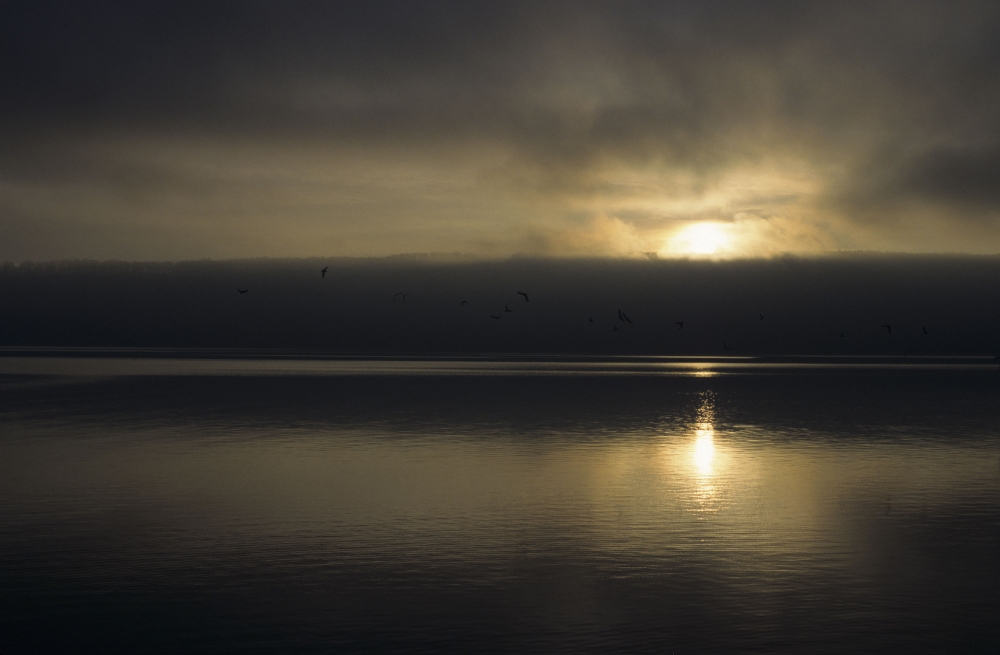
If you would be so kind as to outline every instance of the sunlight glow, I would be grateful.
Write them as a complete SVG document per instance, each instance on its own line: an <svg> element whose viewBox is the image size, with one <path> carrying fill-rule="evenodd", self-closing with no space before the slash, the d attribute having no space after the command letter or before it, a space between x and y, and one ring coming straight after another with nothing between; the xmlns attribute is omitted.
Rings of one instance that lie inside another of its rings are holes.
<svg viewBox="0 0 1000 655"><path fill-rule="evenodd" d="M713 461L715 452L714 443L714 430L712 424L701 424L696 431L696 437L694 449L694 461L696 469L701 476L710 476L713 471Z"/></svg>
<svg viewBox="0 0 1000 655"><path fill-rule="evenodd" d="M666 249L669 254L692 255L712 255L731 248L732 238L726 225L714 222L698 222L685 227L676 233L670 240Z"/></svg>
<svg viewBox="0 0 1000 655"><path fill-rule="evenodd" d="M702 395L700 404L698 408L698 421L695 426L695 439L693 457L695 469L702 478L713 475L713 464L715 457L714 432L714 393L705 391Z"/></svg>

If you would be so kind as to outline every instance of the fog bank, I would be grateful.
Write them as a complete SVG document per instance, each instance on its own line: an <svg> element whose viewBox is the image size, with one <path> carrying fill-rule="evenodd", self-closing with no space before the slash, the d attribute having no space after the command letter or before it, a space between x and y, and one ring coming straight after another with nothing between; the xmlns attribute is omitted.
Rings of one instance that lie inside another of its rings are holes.
<svg viewBox="0 0 1000 655"><path fill-rule="evenodd" d="M0 267L0 346L236 348L287 348L363 355L514 353L606 355L781 355L810 354L903 355L910 354L991 355L1000 350L1000 257L846 255L820 258L788 258L718 262L685 260L658 261L515 259L487 262L438 261L418 258L195 261L170 263L81 261L9 264Z"/></svg>

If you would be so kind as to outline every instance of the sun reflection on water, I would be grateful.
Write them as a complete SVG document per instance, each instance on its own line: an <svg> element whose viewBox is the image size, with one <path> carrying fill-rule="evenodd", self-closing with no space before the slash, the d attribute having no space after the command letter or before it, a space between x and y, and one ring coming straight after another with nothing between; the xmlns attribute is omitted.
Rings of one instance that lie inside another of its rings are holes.
<svg viewBox="0 0 1000 655"><path fill-rule="evenodd" d="M701 423L696 430L696 437L694 449L694 461L696 469L699 475L703 477L711 476L713 472L714 446L714 429L711 423Z"/></svg>
<svg viewBox="0 0 1000 655"><path fill-rule="evenodd" d="M715 478L718 466L715 438L714 413L714 394L710 391L702 393L697 413L697 420L694 426L694 440L692 448L692 470L694 478L693 496L697 503L699 512L714 512L718 510L717 501L718 491Z"/></svg>

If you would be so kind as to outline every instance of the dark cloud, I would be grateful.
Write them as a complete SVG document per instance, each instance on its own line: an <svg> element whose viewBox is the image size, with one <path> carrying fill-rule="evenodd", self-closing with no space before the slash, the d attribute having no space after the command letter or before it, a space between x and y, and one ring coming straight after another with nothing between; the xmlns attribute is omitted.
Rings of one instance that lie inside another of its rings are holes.
<svg viewBox="0 0 1000 655"><path fill-rule="evenodd" d="M884 223L904 217L946 216L945 222L957 230L966 225L989 229L1000 223L1000 146L987 142L964 147L946 146L907 149L901 152L882 153L858 168L845 186L835 190L832 195L833 208L851 216L857 221Z"/></svg>
<svg viewBox="0 0 1000 655"><path fill-rule="evenodd" d="M3 107L11 114L65 114L69 119L133 117L138 120L229 118L336 128L345 117L390 128L432 124L455 127L456 117L487 130L524 132L526 137L557 130L577 137L573 116L587 113L591 147L604 148L654 133L677 141L719 128L720 115L735 123L759 121L766 111L779 119L806 120L816 128L836 128L835 111L843 122L863 122L882 94L867 98L858 92L884 90L923 96L925 107L899 107L902 113L919 113L956 101L990 100L998 88L990 58L997 51L996 14L987 3L880 3L874 4L693 2L689 3L618 2L482 3L471 2L289 3L41 3L10 5L2 27Z"/></svg>
<svg viewBox="0 0 1000 655"><path fill-rule="evenodd" d="M898 188L899 194L945 203L968 203L1000 210L1000 148L985 150L979 148L971 149L939 148L913 159L899 180Z"/></svg>

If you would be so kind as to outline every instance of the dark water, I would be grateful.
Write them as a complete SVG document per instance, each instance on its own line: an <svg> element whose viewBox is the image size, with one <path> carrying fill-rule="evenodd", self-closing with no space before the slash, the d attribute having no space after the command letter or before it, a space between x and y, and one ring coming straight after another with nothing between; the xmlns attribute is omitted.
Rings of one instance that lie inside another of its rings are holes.
<svg viewBox="0 0 1000 655"><path fill-rule="evenodd" d="M985 360L755 360L443 361L229 360L171 357L6 357L0 359L0 645L1 653L650 652L1000 652L1000 373Z"/></svg>

